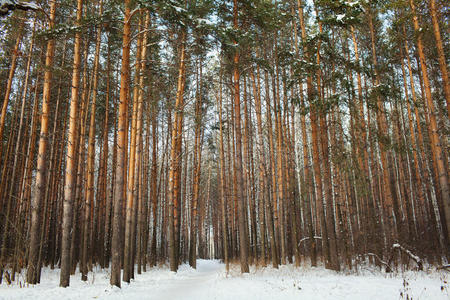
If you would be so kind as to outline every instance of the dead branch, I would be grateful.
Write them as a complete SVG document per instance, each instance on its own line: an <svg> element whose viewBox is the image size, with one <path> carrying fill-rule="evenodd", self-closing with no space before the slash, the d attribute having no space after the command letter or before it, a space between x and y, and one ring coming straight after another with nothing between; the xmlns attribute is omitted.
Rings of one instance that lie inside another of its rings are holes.
<svg viewBox="0 0 450 300"><path fill-rule="evenodd" d="M386 272L392 272L392 269L388 263L382 260L379 256L374 253L367 253L366 255L374 257L383 265L386 267Z"/></svg>
<svg viewBox="0 0 450 300"><path fill-rule="evenodd" d="M395 243L397 244L393 244L392 249L398 249L409 256L411 259L415 261L418 266L418 270L423 270L423 265L422 260L418 256L414 254L409 250L400 245L401 244Z"/></svg>

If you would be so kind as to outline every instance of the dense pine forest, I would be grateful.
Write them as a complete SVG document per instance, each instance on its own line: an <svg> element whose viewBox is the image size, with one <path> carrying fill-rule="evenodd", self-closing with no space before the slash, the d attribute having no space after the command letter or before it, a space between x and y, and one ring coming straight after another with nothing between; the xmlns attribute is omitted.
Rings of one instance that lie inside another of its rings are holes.
<svg viewBox="0 0 450 300"><path fill-rule="evenodd" d="M0 0L0 282L14 283L17 274L25 271L27 284L41 283L41 268L60 268L60 286L68 287L73 273L85 280L94 267L110 268L110 284L118 287L154 267L166 263L173 272L185 261L195 269L197 259L220 259L228 266L239 265L242 273L249 272L249 266L321 266L334 271L349 271L364 263L390 273L399 268L420 270L427 265L446 268L450 254L450 194L449 185L450 89L448 61L450 50L449 3L443 0L229 0L225 1L207 0L38 0L34 1Z"/></svg>

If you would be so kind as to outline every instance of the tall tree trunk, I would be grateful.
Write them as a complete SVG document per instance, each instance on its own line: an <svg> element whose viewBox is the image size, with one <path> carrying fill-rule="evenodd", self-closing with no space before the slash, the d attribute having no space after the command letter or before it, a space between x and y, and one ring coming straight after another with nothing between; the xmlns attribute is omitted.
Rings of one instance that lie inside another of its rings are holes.
<svg viewBox="0 0 450 300"><path fill-rule="evenodd" d="M224 152L223 133L222 110L222 71L219 76L219 94L217 98L217 104L219 112L219 151L220 159L219 163L220 171L220 180L221 214L222 237L223 241L223 251L224 259L226 266L226 271L229 272L229 256L228 235L226 199L226 181Z"/></svg>
<svg viewBox="0 0 450 300"><path fill-rule="evenodd" d="M286 264L286 260L287 252L286 248L285 215L285 204L287 196L286 193L286 182L284 174L284 156L282 127L280 98L279 85L279 74L277 45L275 44L274 54L275 56L275 73L272 82L274 106L273 108L275 120L275 127L276 149L277 154L276 159L276 168L277 183L275 188L278 190L277 197L278 195L278 210L280 242L281 258L281 264ZM268 112L270 114L270 108ZM277 42L275 37L275 42Z"/></svg>
<svg viewBox="0 0 450 300"><path fill-rule="evenodd" d="M248 258L248 238L246 235L246 226L245 219L246 211L243 187L242 153L241 119L240 108L240 91L239 76L240 78L239 69L239 46L237 41L234 41L235 49L233 64L234 108L234 121L236 137L235 141L236 143L236 155L235 159L236 163L235 167L236 175L236 181L238 209L239 229L240 256L241 273L249 273ZM235 30L239 30L238 19L238 5L237 0L233 0L233 25Z"/></svg>
<svg viewBox="0 0 450 300"><path fill-rule="evenodd" d="M450 239L450 192L447 174L444 163L443 153L438 132L435 108L432 96L430 84L428 76L428 71L426 63L426 58L424 52L422 40L422 36L417 15L415 9L415 5L413 0L410 0L410 4L413 14L413 23L416 34L418 51L423 80L425 88L425 97L427 106L429 110L429 126L431 147L435 160L436 160L437 172L441 193L442 201L444 206L443 213L444 218L443 223L446 224L447 230L446 242L448 246Z"/></svg>
<svg viewBox="0 0 450 300"><path fill-rule="evenodd" d="M318 110L320 127L319 132L319 137L323 168L324 172L323 177L323 185L326 210L326 230L329 249L330 268L337 271L340 269L337 250L335 219L335 211L332 197L332 187L331 168L329 158L328 125L327 126L326 111L327 103L325 103L325 98L322 92L322 75L320 63L320 56L321 58L320 49L321 43L319 40L317 48L317 53L316 62L318 66L317 73L317 81L318 97L321 104ZM319 32L322 33L322 24L319 20Z"/></svg>
<svg viewBox="0 0 450 300"><path fill-rule="evenodd" d="M17 169L20 173L16 178L20 180L18 185L12 183L8 196L8 206L14 195L18 201L17 207L18 209L18 216L20 219L20 214L22 210L23 200L21 197L22 184L25 178L25 159L23 158L19 161L19 157L22 157L26 147L25 138L27 137L25 125L29 118L29 114L25 117L25 112L26 102L31 65L33 49L34 49L35 36L36 20L33 20L33 29L30 41L29 50L27 61L24 88L22 92L22 100L19 126L18 131L18 135L15 149L13 167L13 173L11 177L15 181ZM18 239L15 243L14 261L13 266L12 278L15 278L15 272L17 267L18 253L20 247ZM18 232L19 238L23 233L22 223L15 225L19 228ZM0 263L4 260L0 259ZM9 206L6 211L9 211ZM6 243L5 237L4 239L5 243Z"/></svg>
<svg viewBox="0 0 450 300"><path fill-rule="evenodd" d="M432 19L433 28L433 32L435 37L436 42L436 46L438 54L438 58L441 74L443 85L444 92L446 100L447 106L447 115L450 120L450 83L448 77L447 65L446 60L444 49L440 32L438 17L436 6L436 0L429 0L430 11Z"/></svg>
<svg viewBox="0 0 450 300"><path fill-rule="evenodd" d="M132 239L134 239L133 232L133 221L135 214L134 208L135 206L135 191L137 178L135 170L136 166L137 140L137 127L138 109L141 108L141 115L142 113L142 107L138 103L140 86L139 85L142 47L143 35L139 34L137 42L136 71L135 69L133 96L133 101L132 105L133 107L131 125L130 150L128 165L127 190L126 191L126 208L124 252L123 277L123 281L128 282L129 284L133 271L134 267L132 264L132 258L133 254L132 247ZM142 23L142 19L140 19L138 27L140 32Z"/></svg>
<svg viewBox="0 0 450 300"><path fill-rule="evenodd" d="M47 48L46 52L44 81L41 121L41 125L37 165L37 170L35 188L31 208L31 218L30 241L29 255L27 273L27 282L30 284L36 284L38 276L40 278L40 270L37 265L38 263L38 254L40 241L39 236L40 223L39 218L42 199L45 193L46 159L47 146L48 124L48 118L51 86L55 39L50 39L47 43ZM56 1L52 1L50 7L50 15L48 28L51 29L54 27L55 14L56 10ZM31 158L29 158L29 162L31 162ZM35 107L38 106L36 102Z"/></svg>
<svg viewBox="0 0 450 300"><path fill-rule="evenodd" d="M94 171L95 149L95 129L96 105L97 97L98 73L100 53L101 33L102 29L100 24L97 29L96 45L95 52L93 74L93 88L91 106L89 128L88 147L87 176L87 180L85 205L84 220L83 224L82 255L80 267L80 270L82 274L82 280L87 282L87 275L88 269L87 265L88 255L88 248L94 246L89 244L90 227L94 225L90 223L91 215L91 209L94 204ZM98 14L101 16L103 12L103 2L100 0Z"/></svg>
<svg viewBox="0 0 450 300"><path fill-rule="evenodd" d="M35 24L35 20L33 23L33 30L30 43L25 75L25 82L24 82L21 100L21 107L19 117L19 124L17 132L17 136L15 139L15 148L13 156L12 173L9 178L14 182L21 177L19 173L24 169L19 166L20 163L19 158L21 155L20 149L25 143L22 142L25 113L25 108L28 85L30 75L31 59L34 44ZM0 264L4 264L9 231L10 225L11 223L15 227L18 225L14 222L14 214L12 217L10 212L14 212L17 205L14 199L20 189L17 184L11 184L8 188L5 184L5 192L8 191L4 198L6 198L7 203L6 207L5 220L2 237L2 247L0 257ZM13 140L9 140L8 144L13 142ZM5 159L5 167L7 163L7 159ZM1 156L1 148L0 150L0 158ZM16 240L14 244L18 244ZM1 269L4 266L0 266ZM0 271L0 277L2 272ZM16 100L18 105L19 102ZM0 205L2 205L1 201ZM0 139L1 141L1 134Z"/></svg>
<svg viewBox="0 0 450 300"><path fill-rule="evenodd" d="M137 222L138 233L136 236L141 242L141 237L144 223L145 217L143 214L144 206L144 199L142 194L144 181L142 183L143 175L143 157L142 153L143 147L142 148L143 140L143 123L144 89L144 82L147 51L147 47L148 35L147 31L150 23L150 15L148 11L145 12L145 19L143 29L142 45L140 61L140 72L138 94L138 109L137 120L136 155L136 164L134 172L136 173L137 182L135 184L134 190L137 196L135 197L138 201L137 205L138 209L137 208L138 219L134 221ZM141 251L139 247L137 254L141 259ZM138 273L140 273L140 258L138 261ZM132 272L134 269L134 263L132 266ZM134 228L136 228L135 224Z"/></svg>
<svg viewBox="0 0 450 300"><path fill-rule="evenodd" d="M64 191L63 219L63 223L61 263L60 286L65 287L69 286L70 278L70 263L71 259L70 254L71 251L70 246L72 226L73 204L74 195L73 191L75 187L77 178L75 173L76 169L75 159L76 153L76 142L78 133L76 130L78 122L78 100L80 76L81 46L81 32L77 32L75 36L73 69L71 95L69 131L68 140L68 146L66 158L66 179ZM83 0L77 0L77 25L79 26L81 22L83 7Z"/></svg>
<svg viewBox="0 0 450 300"><path fill-rule="evenodd" d="M151 267L156 265L157 257L156 253L157 241L156 234L157 236L158 198L157 175L158 160L157 162L158 142L158 117L158 104L156 99L153 99L152 108L152 121L151 119L152 127L152 163L151 168L150 183L152 210L152 217L153 221L152 232L152 238L150 250L151 255L150 262Z"/></svg>
<svg viewBox="0 0 450 300"><path fill-rule="evenodd" d="M257 150L259 165L258 167L259 171L259 180L260 192L259 190L260 210L259 214L260 220L260 232L262 245L261 247L263 263L264 267L266 263L265 227L268 227L269 238L273 267L278 269L278 263L276 251L274 232L271 210L266 209L264 214L265 206L270 205L270 195L265 164L266 160L264 152L264 143L262 121L260 88L259 73L259 68L258 70L258 83L257 85L253 70L250 74L251 76L255 101L255 107L257 126Z"/></svg>
<svg viewBox="0 0 450 300"><path fill-rule="evenodd" d="M197 90L195 108L194 124L195 128L193 163L193 182L192 203L190 220L191 222L190 226L189 263L191 267L196 268L197 244L197 231L198 227L197 214L197 209L199 194L199 188L201 172L201 165L202 149L201 145L202 129L202 95L201 91L202 65L202 59L198 59L197 81ZM219 109L221 112L221 107Z"/></svg>
<svg viewBox="0 0 450 300"><path fill-rule="evenodd" d="M380 94L377 90L377 107L376 112L377 126L381 136L378 140L380 151L380 155L383 174L383 186L384 196L385 216L387 220L387 228L391 232L386 232L389 248L391 242L402 236L401 227L402 229L402 220L399 213L397 195L393 178L392 177L392 163L386 140L389 136L384 105ZM373 16L371 11L369 9L368 18L371 39L372 61L375 72L375 83L376 87L379 87L381 83L378 67L375 40L375 33L373 23Z"/></svg>
<svg viewBox="0 0 450 300"><path fill-rule="evenodd" d="M131 21L131 0L124 0L125 9L123 33L122 48L122 60L120 82L120 91L118 125L118 133L116 150L117 152L117 160L114 187L113 210L112 235L111 253L112 255L110 284L119 287L121 286L120 278L121 268L121 230L122 208L125 196L125 159L128 145L127 138L127 115L128 107L130 71Z"/></svg>
<svg viewBox="0 0 450 300"><path fill-rule="evenodd" d="M0 141L3 142L3 133L6 120L6 115L12 87L14 77L17 65L17 59L19 55L19 49L22 38L23 29L24 25L24 21L22 21L19 28L16 40L15 45L12 52L11 63L4 97L1 110L0 117ZM3 147L2 143L0 143L0 164L2 161L2 151ZM49 22L49 28L52 28L53 24L52 26ZM4 163L6 164L6 160Z"/></svg>
<svg viewBox="0 0 450 300"><path fill-rule="evenodd" d="M176 110L172 132L169 179L169 190L167 196L169 197L168 201L169 205L169 233L168 242L170 267L171 271L177 271L178 267L177 238L176 234L177 220L179 188L179 175L181 163L181 149L182 129L184 102L185 59L187 33L185 28L181 33L180 42L180 61L178 69L178 75L177 90L175 106Z"/></svg>

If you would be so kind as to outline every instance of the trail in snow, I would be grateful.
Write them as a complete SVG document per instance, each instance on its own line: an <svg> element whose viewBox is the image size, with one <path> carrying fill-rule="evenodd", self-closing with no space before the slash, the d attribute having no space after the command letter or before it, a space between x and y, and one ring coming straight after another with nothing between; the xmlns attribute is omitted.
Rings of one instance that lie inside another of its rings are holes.
<svg viewBox="0 0 450 300"><path fill-rule="evenodd" d="M148 295L148 299L214 299L215 291L214 287L216 286L221 273L225 272L224 265L219 263L218 261L211 261L199 260L197 263L197 269L194 271L186 265L182 265L177 275L173 274L167 278L166 274L160 277L156 276L154 283L155 289ZM143 281L143 289L149 289Z"/></svg>
<svg viewBox="0 0 450 300"><path fill-rule="evenodd" d="M282 266L277 270L270 268L251 268L250 274L241 274L238 266L233 266L229 274L225 274L225 265L215 260L198 260L196 271L185 264L181 265L177 273L171 272L165 267L153 268L142 274L136 274L136 279L129 284L123 282L121 289L109 285L109 271L98 269L90 273L88 282L81 282L79 273L71 277L71 286L65 289L58 287L59 279L59 270L43 269L41 284L20 288L19 282L24 282L25 273L20 274L18 281L11 286L0 284L0 299L30 299L34 300L65 299L142 299L169 300L173 299L194 300L237 300L241 299L248 300L256 299L260 300L299 299L314 300L331 299L335 300L344 299L396 300L401 299L431 299L435 300L450 299L450 288L448 284L448 272L410 272L394 275L381 273L372 269L362 270L359 275L347 275L319 268Z"/></svg>

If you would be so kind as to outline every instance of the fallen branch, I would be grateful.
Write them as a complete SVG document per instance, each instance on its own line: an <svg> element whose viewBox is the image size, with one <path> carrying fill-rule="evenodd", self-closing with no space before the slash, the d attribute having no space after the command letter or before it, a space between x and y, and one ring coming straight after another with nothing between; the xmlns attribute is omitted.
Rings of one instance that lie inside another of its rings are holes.
<svg viewBox="0 0 450 300"><path fill-rule="evenodd" d="M373 253L367 253L366 255L374 257L383 265L386 267L386 272L392 272L392 269L389 264L381 259L377 254Z"/></svg>
<svg viewBox="0 0 450 300"><path fill-rule="evenodd" d="M298 243L298 245L299 247L302 242L307 240L311 238L309 237L306 237L302 238ZM322 237L318 236L314 236L314 239L322 239Z"/></svg>
<svg viewBox="0 0 450 300"><path fill-rule="evenodd" d="M415 255L409 250L400 245L401 244L395 243L397 244L393 244L392 248L394 249L398 249L402 251L402 252L407 254L410 258L414 260L418 266L419 271L420 270L423 270L423 264L421 258L416 255Z"/></svg>

